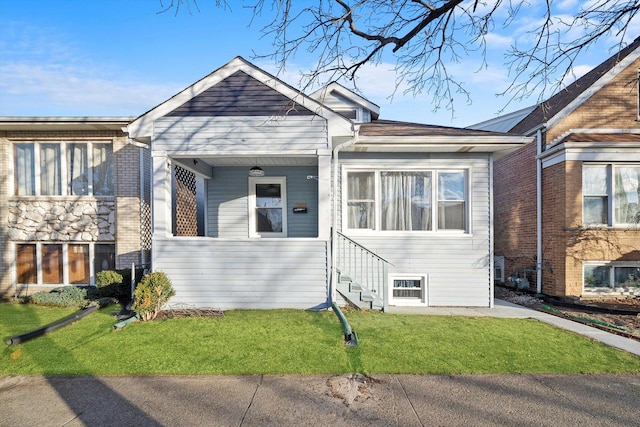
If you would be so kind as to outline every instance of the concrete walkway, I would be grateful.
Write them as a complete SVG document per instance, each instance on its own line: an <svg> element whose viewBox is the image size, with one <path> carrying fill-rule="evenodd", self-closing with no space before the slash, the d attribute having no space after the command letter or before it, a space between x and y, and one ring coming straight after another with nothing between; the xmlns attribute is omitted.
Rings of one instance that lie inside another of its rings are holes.
<svg viewBox="0 0 640 427"><path fill-rule="evenodd" d="M493 308L434 307L419 308L407 307L390 307L386 312L395 313L409 313L435 315L478 316L484 316L510 318L533 318L538 320L555 326L593 339L616 348L621 349L636 355L640 356L640 341L627 338L576 322L502 300L496 299Z"/></svg>
<svg viewBox="0 0 640 427"><path fill-rule="evenodd" d="M373 378L356 375L332 376L293 376L50 377L0 377L0 426L304 426L327 425L334 427L349 426L635 426L640 425L640 375L377 375ZM636 354L640 354L638 342L520 306L497 300L493 309L429 308L421 310L397 308L390 311L436 315L489 316L515 318L534 318L589 337Z"/></svg>

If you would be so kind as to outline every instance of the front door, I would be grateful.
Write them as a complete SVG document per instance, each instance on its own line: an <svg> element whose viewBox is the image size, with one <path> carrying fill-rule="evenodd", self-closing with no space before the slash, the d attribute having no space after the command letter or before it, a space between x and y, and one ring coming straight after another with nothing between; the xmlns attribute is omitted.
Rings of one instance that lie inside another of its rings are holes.
<svg viewBox="0 0 640 427"><path fill-rule="evenodd" d="M249 177L249 237L287 237L287 226L286 177Z"/></svg>

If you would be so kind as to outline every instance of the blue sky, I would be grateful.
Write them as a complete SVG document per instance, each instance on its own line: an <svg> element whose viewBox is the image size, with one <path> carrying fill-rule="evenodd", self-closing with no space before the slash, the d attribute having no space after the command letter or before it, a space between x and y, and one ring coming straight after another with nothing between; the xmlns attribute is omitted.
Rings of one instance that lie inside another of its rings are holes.
<svg viewBox="0 0 640 427"><path fill-rule="evenodd" d="M250 26L251 12L242 7L243 2L230 0L232 11L224 12L214 7L215 0L197 0L201 11L190 14L158 13L161 9L159 0L0 0L0 116L138 116L236 57L241 56L272 73L276 72L275 63L254 59L254 53L270 53L271 39L261 37L259 21ZM480 57L470 57L450 66L450 71L464 81L473 98L470 106L463 97L455 100L455 116L445 109L434 114L430 95L425 93L416 96L396 94L391 100L395 79L391 61L366 70L359 82L363 95L381 107L381 118L443 125L464 126L494 117L509 99L494 95L504 90L509 80L503 57L510 41L519 36L540 16L539 0L531 0L521 22L515 22L508 30L489 34L488 68L479 73ZM312 67L314 56L301 53L280 77L293 86L297 86L297 72ZM575 74L583 74L612 53L603 47L592 49L578 61ZM570 13L581 2L577 0L558 0L558 13ZM535 103L537 99L533 97L508 105L506 113Z"/></svg>

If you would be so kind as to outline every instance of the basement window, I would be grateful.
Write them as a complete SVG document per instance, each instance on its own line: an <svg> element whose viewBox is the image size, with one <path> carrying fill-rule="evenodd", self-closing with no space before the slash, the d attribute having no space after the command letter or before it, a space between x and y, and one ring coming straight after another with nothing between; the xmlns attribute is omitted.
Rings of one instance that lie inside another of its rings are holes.
<svg viewBox="0 0 640 427"><path fill-rule="evenodd" d="M407 304L424 303L426 294L425 289L425 276L415 275L394 275L389 278L391 290L391 301L397 305Z"/></svg>

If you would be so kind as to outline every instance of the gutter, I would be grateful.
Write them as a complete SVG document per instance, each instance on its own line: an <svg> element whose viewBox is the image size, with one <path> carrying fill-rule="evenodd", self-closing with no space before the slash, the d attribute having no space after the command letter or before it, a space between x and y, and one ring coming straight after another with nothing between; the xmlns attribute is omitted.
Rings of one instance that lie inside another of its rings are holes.
<svg viewBox="0 0 640 427"><path fill-rule="evenodd" d="M543 264L542 253L542 160L541 155L543 151L543 140L542 133L545 128L544 126L540 126L536 132L536 214L536 273L536 290L539 295L542 290L542 268Z"/></svg>
<svg viewBox="0 0 640 427"><path fill-rule="evenodd" d="M337 283L336 260L336 251L334 247L337 237L338 215L338 200L337 195L339 163L339 151L354 144L358 141L360 125L354 125L354 134L353 138L334 147L332 154L333 171L333 195L332 199L333 205L333 214L332 235L331 240L332 244L331 257L331 283L330 296L332 304L335 300L336 296L335 284Z"/></svg>

